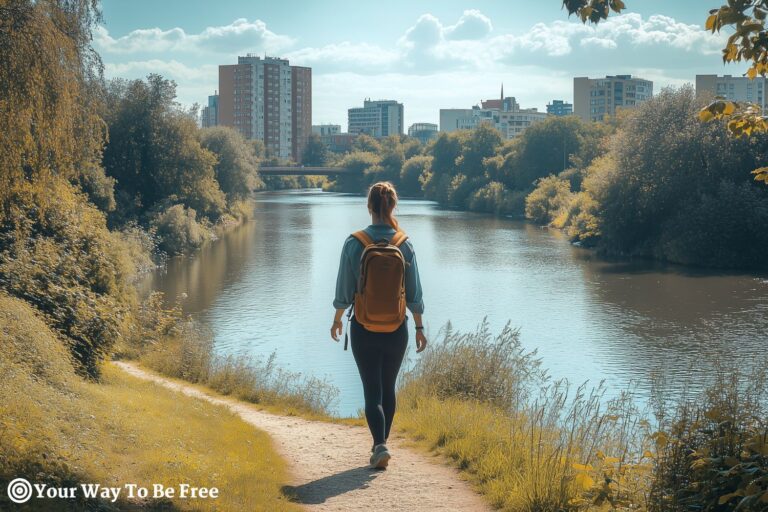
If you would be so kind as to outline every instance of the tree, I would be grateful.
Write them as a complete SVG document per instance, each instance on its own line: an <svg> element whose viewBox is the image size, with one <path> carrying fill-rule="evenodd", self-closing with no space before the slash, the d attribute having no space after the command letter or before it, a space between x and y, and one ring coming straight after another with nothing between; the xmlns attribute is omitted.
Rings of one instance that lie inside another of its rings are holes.
<svg viewBox="0 0 768 512"><path fill-rule="evenodd" d="M606 126L596 123L586 123L572 115L567 117L552 117L531 126L517 139L512 158L506 159L503 174L504 181L510 188L521 190L530 189L535 181L548 175L563 172L571 166L586 167L601 151L601 140L609 133Z"/></svg>
<svg viewBox="0 0 768 512"><path fill-rule="evenodd" d="M232 128L221 126L217 126L201 130L200 135L201 146L216 155L217 161L214 167L215 176L221 190L225 193L230 204L234 201L244 199L261 184L257 174L258 162L252 145L238 132Z"/></svg>
<svg viewBox="0 0 768 512"><path fill-rule="evenodd" d="M639 107L616 137L608 164L596 166L586 177L584 187L597 204L595 209L601 233L600 248L612 253L659 258L680 263L727 267L765 266L764 254L768 249L768 188L754 184L742 170L768 158L768 134L757 134L750 139L729 137L721 126L699 122L695 116L700 107L690 86L679 90L665 90Z"/></svg>
<svg viewBox="0 0 768 512"><path fill-rule="evenodd" d="M469 178L479 177L484 175L484 160L495 155L497 149L502 142L501 133L493 126L489 123L482 122L477 128L470 131L469 135L462 147L461 154L456 160L456 166L459 171Z"/></svg>
<svg viewBox="0 0 768 512"><path fill-rule="evenodd" d="M105 114L111 138L104 151L104 165L109 175L117 180L117 196L122 219L138 216L157 206L180 202L214 221L222 214L227 203L214 174L215 155L201 146L196 121L189 113L182 110L175 101L176 83L153 73L146 80L114 81L109 84Z"/></svg>
<svg viewBox="0 0 768 512"><path fill-rule="evenodd" d="M328 157L328 151L319 134L311 133L309 137L301 158L302 164L309 166L321 166L325 165Z"/></svg>
<svg viewBox="0 0 768 512"><path fill-rule="evenodd" d="M359 134L356 138L352 144L352 151L377 153L381 150L381 146L378 140L366 134Z"/></svg>
<svg viewBox="0 0 768 512"><path fill-rule="evenodd" d="M93 377L98 377L98 365L124 331L133 293L128 281L130 270L121 246L107 228L103 213L90 202L90 198L106 209L110 209L111 181L106 179L100 165L106 131L99 114L102 66L98 56L90 47L92 29L101 18L96 0L6 0L0 4L0 186L0 289L33 305L54 329L63 335L81 373Z"/></svg>
<svg viewBox="0 0 768 512"><path fill-rule="evenodd" d="M717 34L725 28L734 29L722 51L723 63L747 61L750 66L745 75L752 79L759 75L764 77L768 72L768 30L766 30L766 20L768 16L768 0L729 0L727 4L710 10L704 24L705 29ZM718 99L699 110L699 118L704 122L722 119L730 120L726 125L729 133L736 137L747 137L755 133L768 133L768 119L758 105ZM575 14L585 22L598 23L602 20L607 19L611 12L619 13L627 7L622 0L563 0L563 4L570 15ZM768 186L768 167L763 166L754 170L755 180L764 182Z"/></svg>
<svg viewBox="0 0 768 512"><path fill-rule="evenodd" d="M419 196L423 195L422 186L422 180L428 171L431 165L432 157L423 155L418 155L410 158L404 162L400 174L400 185L399 189L402 195L407 196Z"/></svg>

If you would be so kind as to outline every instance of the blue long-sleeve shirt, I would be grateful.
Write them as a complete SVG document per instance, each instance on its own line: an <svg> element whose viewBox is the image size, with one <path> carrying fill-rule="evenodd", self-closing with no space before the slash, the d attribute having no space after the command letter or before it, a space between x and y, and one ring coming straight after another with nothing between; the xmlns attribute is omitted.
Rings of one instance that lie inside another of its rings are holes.
<svg viewBox="0 0 768 512"><path fill-rule="evenodd" d="M332 305L337 309L346 309L352 305L360 272L360 260L363 250L363 246L354 236L349 236L343 246L337 278L335 298ZM422 314L424 310L421 286L415 252L412 243L408 238L400 247L406 262L405 279L406 303L409 310L415 314ZM384 239L390 240L396 231L389 224L373 224L364 229L373 241Z"/></svg>

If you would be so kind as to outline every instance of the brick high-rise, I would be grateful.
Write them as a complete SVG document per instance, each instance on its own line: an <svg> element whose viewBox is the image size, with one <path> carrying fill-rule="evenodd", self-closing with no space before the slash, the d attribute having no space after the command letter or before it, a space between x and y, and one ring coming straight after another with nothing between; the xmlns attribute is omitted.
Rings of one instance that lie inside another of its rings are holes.
<svg viewBox="0 0 768 512"><path fill-rule="evenodd" d="M299 161L311 130L311 68L290 66L288 60L250 55L238 57L238 65L219 65L219 86L218 121L220 125L233 127L248 139L262 140L268 152L280 158Z"/></svg>

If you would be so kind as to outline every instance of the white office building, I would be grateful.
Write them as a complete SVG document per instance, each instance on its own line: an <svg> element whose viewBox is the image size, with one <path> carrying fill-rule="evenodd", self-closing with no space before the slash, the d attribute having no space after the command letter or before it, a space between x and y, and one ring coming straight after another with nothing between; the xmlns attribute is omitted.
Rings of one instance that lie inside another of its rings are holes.
<svg viewBox="0 0 768 512"><path fill-rule="evenodd" d="M391 135L399 135L404 133L404 105L394 100L381 100L373 101L366 99L362 108L348 108L348 133L355 135L366 134L375 137L385 137Z"/></svg>
<svg viewBox="0 0 768 512"><path fill-rule="evenodd" d="M653 94L653 82L639 78L634 78L630 75L616 75L598 79L592 79L585 77L574 77L574 113L585 121L603 121L606 116L614 116L619 109L626 108L633 108L643 103L651 98Z"/></svg>
<svg viewBox="0 0 768 512"><path fill-rule="evenodd" d="M712 96L721 97L732 101L754 103L765 109L766 105L766 92L767 78L758 76L752 80L747 77L734 77L730 75L719 76L715 75L696 75L696 92L697 96L708 94Z"/></svg>
<svg viewBox="0 0 768 512"><path fill-rule="evenodd" d="M440 132L446 132L473 129L483 122L489 123L499 130L504 138L513 139L525 131L529 126L547 118L548 114L544 112L539 112L536 108L522 109L513 96L501 99L486 100L470 109L440 109Z"/></svg>

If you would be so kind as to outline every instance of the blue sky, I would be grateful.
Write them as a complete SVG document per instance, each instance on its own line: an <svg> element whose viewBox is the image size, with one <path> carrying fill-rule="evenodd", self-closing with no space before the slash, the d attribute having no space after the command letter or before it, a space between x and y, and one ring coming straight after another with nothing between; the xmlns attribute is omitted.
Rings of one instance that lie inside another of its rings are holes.
<svg viewBox="0 0 768 512"><path fill-rule="evenodd" d="M483 99L498 97L501 81L507 96L515 96L522 107L544 108L551 99L572 100L572 76L603 76L607 74L634 74L654 81L656 92L663 86L678 86L693 80L696 73L742 74L746 65L723 66L719 53L726 35L712 36L701 29L709 8L718 7L723 0L624 0L629 10L595 27L582 24L562 10L560 0L458 1L417 1L357 2L337 0L310 1L182 0L103 0L104 23L95 33L94 46L102 54L107 77L141 78L154 71L177 81L180 103L204 103L217 87L217 64L235 63L238 56L249 52L289 58L292 64L313 67L313 123L338 123L346 130L346 108L360 105L364 98L395 99L404 102L406 126L414 122L437 122L440 108L467 108Z"/></svg>

